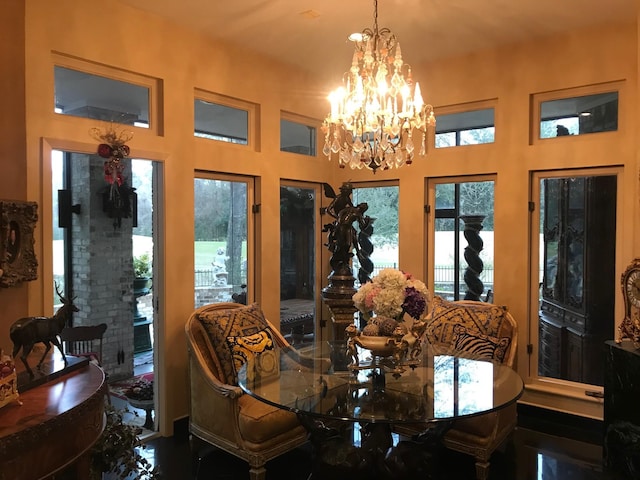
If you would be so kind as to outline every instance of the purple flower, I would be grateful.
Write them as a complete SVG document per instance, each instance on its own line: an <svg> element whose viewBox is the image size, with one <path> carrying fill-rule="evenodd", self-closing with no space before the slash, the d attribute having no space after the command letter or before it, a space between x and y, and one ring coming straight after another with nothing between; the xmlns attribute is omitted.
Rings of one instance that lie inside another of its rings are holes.
<svg viewBox="0 0 640 480"><path fill-rule="evenodd" d="M402 305L403 310L407 313L413 318L417 320L421 317L426 308L426 300L422 294L417 290L413 287L407 287L405 290L405 299Z"/></svg>

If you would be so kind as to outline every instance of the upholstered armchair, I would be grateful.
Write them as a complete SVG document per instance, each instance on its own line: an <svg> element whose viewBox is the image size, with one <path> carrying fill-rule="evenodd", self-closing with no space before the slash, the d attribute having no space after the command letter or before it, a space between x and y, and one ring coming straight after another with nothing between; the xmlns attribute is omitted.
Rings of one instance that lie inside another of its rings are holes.
<svg viewBox="0 0 640 480"><path fill-rule="evenodd" d="M506 307L482 302L466 301L449 302L435 296L425 335L429 343L447 349L466 351L495 361L513 367L516 356L517 344L517 324ZM515 403L500 410L475 417L457 420L442 441L447 448L472 455L475 459L477 480L484 480L488 478L491 455L505 440L514 429L517 422L517 412ZM407 434L418 433L416 427L402 427L397 433Z"/></svg>
<svg viewBox="0 0 640 480"><path fill-rule="evenodd" d="M189 423L191 436L230 453L249 462L251 480L260 480L266 477L265 463L275 457L301 445L307 441L307 432L299 422L295 414L264 403L244 393L237 385L237 371L251 356L273 348L288 348L289 344L264 316L257 304L245 305L237 303L219 303L202 307L194 311L187 321L185 328L188 348L190 397L190 414Z"/></svg>

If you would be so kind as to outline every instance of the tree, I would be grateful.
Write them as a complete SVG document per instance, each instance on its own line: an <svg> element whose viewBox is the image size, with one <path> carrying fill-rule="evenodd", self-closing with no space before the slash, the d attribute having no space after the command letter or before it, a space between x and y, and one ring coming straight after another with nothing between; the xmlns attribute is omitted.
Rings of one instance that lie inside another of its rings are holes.
<svg viewBox="0 0 640 480"><path fill-rule="evenodd" d="M353 192L353 204L364 202L368 204L367 215L374 219L372 240L375 245L380 246L390 244L397 244L398 240L398 202L399 188L396 186L386 186L382 187L365 187L355 188Z"/></svg>
<svg viewBox="0 0 640 480"><path fill-rule="evenodd" d="M228 202L230 207L228 217L227 240L227 248L225 253L227 257L227 270L229 274L228 281L231 285L239 285L243 282L242 275L242 267L241 262L236 261L242 258L242 246L246 238L247 189L246 184L238 182L229 182L231 202Z"/></svg>
<svg viewBox="0 0 640 480"><path fill-rule="evenodd" d="M136 189L137 199L137 226L134 234L151 237L153 234L153 192L152 188L153 178L153 162L145 160L134 160L131 161L131 184Z"/></svg>
<svg viewBox="0 0 640 480"><path fill-rule="evenodd" d="M479 214L486 215L483 225L483 229L491 231L494 229L494 181L483 181L481 182L463 182L459 183L459 215L472 215ZM456 207L455 192L455 183L450 184L439 184L436 189L436 209L452 209ZM452 225L448 218L438 218L436 221L436 231L442 231L452 230Z"/></svg>
<svg viewBox="0 0 640 480"><path fill-rule="evenodd" d="M479 214L487 216L483 222L483 229L492 231L494 228L493 223L494 213L493 215L494 203L494 181L485 181L483 182L466 182L460 184L460 211L461 215L472 215Z"/></svg>
<svg viewBox="0 0 640 480"><path fill-rule="evenodd" d="M196 207L194 211L195 231L195 241L222 241L226 240L228 232L228 224L230 212L231 182L219 180L196 178L194 182L194 203Z"/></svg>

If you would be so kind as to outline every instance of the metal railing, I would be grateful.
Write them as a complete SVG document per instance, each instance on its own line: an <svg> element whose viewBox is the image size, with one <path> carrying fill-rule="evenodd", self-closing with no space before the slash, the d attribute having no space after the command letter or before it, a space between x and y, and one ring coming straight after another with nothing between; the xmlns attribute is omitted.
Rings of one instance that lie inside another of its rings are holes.
<svg viewBox="0 0 640 480"><path fill-rule="evenodd" d="M457 270L452 266L444 265L446 266L436 266L434 270L434 275L435 293L439 295L439 292L448 293L452 293L454 287L456 274L460 276L459 281L460 288L464 290L464 282L462 278L465 270ZM200 287L213 286L216 277L214 269L195 270L195 286ZM494 272L493 268L487 268L480 275L485 287L485 292L493 288ZM397 264L393 261L388 263L376 263L371 276L372 278L378 274L383 268L397 268ZM358 263L354 263L354 275L357 276Z"/></svg>
<svg viewBox="0 0 640 480"><path fill-rule="evenodd" d="M195 287L203 287L210 286L214 285L215 278L215 274L213 269L207 269L205 270L195 270Z"/></svg>

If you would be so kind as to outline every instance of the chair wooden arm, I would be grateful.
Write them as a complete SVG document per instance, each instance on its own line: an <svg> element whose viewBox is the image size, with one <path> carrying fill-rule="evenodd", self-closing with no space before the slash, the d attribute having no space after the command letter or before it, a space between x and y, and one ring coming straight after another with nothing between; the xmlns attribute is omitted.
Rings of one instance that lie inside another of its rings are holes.
<svg viewBox="0 0 640 480"><path fill-rule="evenodd" d="M191 368L197 368L202 376L202 380L215 392L221 396L233 399L238 397L244 394L243 390L238 386L228 384L221 381L209 370L202 354L199 350L193 348L189 344L188 351L195 365L190 365Z"/></svg>

